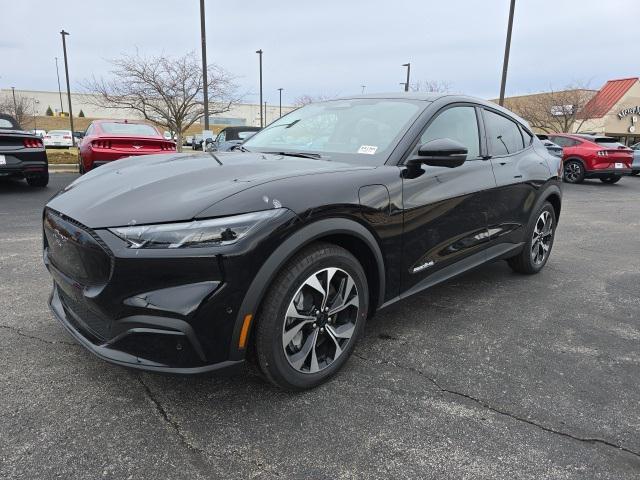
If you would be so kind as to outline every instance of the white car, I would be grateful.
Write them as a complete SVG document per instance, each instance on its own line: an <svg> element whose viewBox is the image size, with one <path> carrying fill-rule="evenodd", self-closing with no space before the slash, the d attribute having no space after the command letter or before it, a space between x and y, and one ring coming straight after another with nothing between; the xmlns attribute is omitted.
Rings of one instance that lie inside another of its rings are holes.
<svg viewBox="0 0 640 480"><path fill-rule="evenodd" d="M72 134L70 130L51 130L45 135L43 139L45 147L59 147L64 148L73 146Z"/></svg>
<svg viewBox="0 0 640 480"><path fill-rule="evenodd" d="M29 131L31 132L31 133L40 137L43 138L47 133L45 130L37 129Z"/></svg>

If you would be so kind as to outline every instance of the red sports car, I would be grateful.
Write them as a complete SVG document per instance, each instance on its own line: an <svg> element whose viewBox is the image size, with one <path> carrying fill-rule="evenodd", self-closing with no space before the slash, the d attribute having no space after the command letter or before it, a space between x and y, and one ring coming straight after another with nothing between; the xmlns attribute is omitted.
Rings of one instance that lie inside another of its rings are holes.
<svg viewBox="0 0 640 480"><path fill-rule="evenodd" d="M614 138L602 136L581 134L554 134L548 134L549 140L563 148L564 180L569 183L580 183L586 178L598 178L605 183L616 183L622 176L631 174L632 170L633 154L632 150L620 143Z"/></svg>
<svg viewBox="0 0 640 480"><path fill-rule="evenodd" d="M82 140L79 145L78 156L79 170L81 174L103 164L126 157L151 154L175 152L176 148L175 143L165 139L155 127L144 123L113 120L96 120L89 125Z"/></svg>

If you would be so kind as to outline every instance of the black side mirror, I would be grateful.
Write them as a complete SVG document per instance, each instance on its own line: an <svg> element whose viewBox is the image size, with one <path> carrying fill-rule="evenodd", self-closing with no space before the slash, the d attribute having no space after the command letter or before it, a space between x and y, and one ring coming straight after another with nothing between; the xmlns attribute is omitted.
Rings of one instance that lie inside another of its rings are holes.
<svg viewBox="0 0 640 480"><path fill-rule="evenodd" d="M431 166L435 166L453 168L460 166L466 161L468 150L465 146L458 142L448 138L442 138L433 140L421 145L418 150L417 155L409 159L407 163L413 165L425 164Z"/></svg>

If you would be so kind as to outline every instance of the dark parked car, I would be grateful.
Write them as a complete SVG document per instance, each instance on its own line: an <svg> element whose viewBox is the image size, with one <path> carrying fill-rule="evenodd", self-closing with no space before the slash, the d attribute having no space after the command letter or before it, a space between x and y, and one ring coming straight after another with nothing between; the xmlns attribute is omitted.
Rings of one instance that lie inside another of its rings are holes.
<svg viewBox="0 0 640 480"><path fill-rule="evenodd" d="M30 186L43 187L47 185L49 178L47 157L42 138L38 135L24 131L14 118L5 114L0 114L0 177L7 177L24 178Z"/></svg>
<svg viewBox="0 0 640 480"><path fill-rule="evenodd" d="M542 143L552 155L562 158L563 156L563 148L549 140L547 135L540 134L535 135L540 139Z"/></svg>
<svg viewBox="0 0 640 480"><path fill-rule="evenodd" d="M613 138L603 136L583 134L554 134L548 136L550 140L563 148L564 180L569 183L582 183L585 178L598 178L604 183L612 184L618 182L622 176L631 174L632 155L631 150Z"/></svg>
<svg viewBox="0 0 640 480"><path fill-rule="evenodd" d="M232 127L227 127L219 132L219 133L214 141L214 144L210 147L210 151L231 151L233 148L238 146L257 132L261 130L261 127L241 126L234 126Z"/></svg>
<svg viewBox="0 0 640 480"><path fill-rule="evenodd" d="M332 377L348 359L367 321L377 310L490 261L505 259L515 271L530 274L541 271L549 257L561 208L561 160L549 154L524 121L492 103L464 96L408 94L362 96L307 105L277 120L245 142L237 152L166 154L121 160L81 176L47 204L44 213L44 261L54 280L50 304L54 314L77 341L101 358L120 365L163 372L195 373L231 367L253 357L267 379L286 389L308 389Z"/></svg>

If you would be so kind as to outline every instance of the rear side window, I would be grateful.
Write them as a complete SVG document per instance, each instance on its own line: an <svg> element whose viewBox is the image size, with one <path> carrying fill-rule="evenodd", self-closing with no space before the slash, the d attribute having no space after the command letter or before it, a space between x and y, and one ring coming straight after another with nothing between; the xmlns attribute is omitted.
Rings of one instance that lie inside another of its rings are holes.
<svg viewBox="0 0 640 480"><path fill-rule="evenodd" d="M467 158L471 159L479 157L479 136L477 119L474 107L465 106L450 108L439 114L432 122L421 136L420 143L423 144L436 139L448 138L456 141L465 146L468 150Z"/></svg>
<svg viewBox="0 0 640 480"><path fill-rule="evenodd" d="M556 144L563 147L572 147L578 145L580 142L574 139L558 136L549 136L550 140Z"/></svg>
<svg viewBox="0 0 640 480"><path fill-rule="evenodd" d="M494 156L509 155L525 149L524 141L519 126L514 122L501 115L485 109L484 113L485 125L488 139L490 154Z"/></svg>

